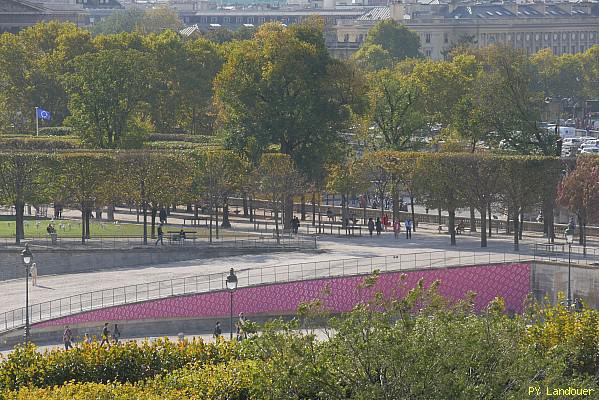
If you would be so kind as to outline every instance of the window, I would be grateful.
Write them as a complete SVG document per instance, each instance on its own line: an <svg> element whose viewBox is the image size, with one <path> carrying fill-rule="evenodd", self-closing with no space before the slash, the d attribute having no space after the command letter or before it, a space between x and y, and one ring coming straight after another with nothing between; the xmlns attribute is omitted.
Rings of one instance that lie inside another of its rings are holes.
<svg viewBox="0 0 599 400"><path fill-rule="evenodd" d="M345 34L344 37L344 42L349 42L349 34Z"/></svg>
<svg viewBox="0 0 599 400"><path fill-rule="evenodd" d="M211 23L217 23L217 17L211 17Z"/></svg>
<svg viewBox="0 0 599 400"><path fill-rule="evenodd" d="M431 35L430 33L426 33L425 36L425 43L430 43L431 41Z"/></svg>
<svg viewBox="0 0 599 400"><path fill-rule="evenodd" d="M538 34L535 35L535 40L538 41L540 40L540 35Z"/></svg>
<svg viewBox="0 0 599 400"><path fill-rule="evenodd" d="M249 24L253 24L254 22L254 18L252 17L247 17L247 23Z"/></svg>
<svg viewBox="0 0 599 400"><path fill-rule="evenodd" d="M547 41L549 40L549 35L550 34L546 33L544 35L544 40Z"/></svg>
<svg viewBox="0 0 599 400"><path fill-rule="evenodd" d="M521 35L519 34L516 35L516 40L519 40L517 41L521 40Z"/></svg>
<svg viewBox="0 0 599 400"><path fill-rule="evenodd" d="M448 34L446 33L444 33L444 43L448 43Z"/></svg>
<svg viewBox="0 0 599 400"><path fill-rule="evenodd" d="M223 20L224 23L230 23L230 18L228 17L224 17Z"/></svg>
<svg viewBox="0 0 599 400"><path fill-rule="evenodd" d="M236 23L238 24L242 24L243 20L243 18L241 17L236 17Z"/></svg>
<svg viewBox="0 0 599 400"><path fill-rule="evenodd" d="M584 40L585 38L585 34L583 33L580 34L580 39Z"/></svg>
<svg viewBox="0 0 599 400"><path fill-rule="evenodd" d="M259 23L262 24L265 22L265 17L259 17Z"/></svg>
<svg viewBox="0 0 599 400"><path fill-rule="evenodd" d="M526 34L526 41L530 41L530 34Z"/></svg>
<svg viewBox="0 0 599 400"><path fill-rule="evenodd" d="M553 39L554 40L558 40L558 36L559 38L558 34L555 34L554 32Z"/></svg>
<svg viewBox="0 0 599 400"><path fill-rule="evenodd" d="M364 35L363 34L359 34L358 37L358 42L361 43L362 43L364 39Z"/></svg>
<svg viewBox="0 0 599 400"><path fill-rule="evenodd" d="M430 49L425 49L425 55L427 58L431 58L432 54L432 50Z"/></svg>
<svg viewBox="0 0 599 400"><path fill-rule="evenodd" d="M558 46L554 46L553 49L553 53L554 55L558 55L559 50Z"/></svg>

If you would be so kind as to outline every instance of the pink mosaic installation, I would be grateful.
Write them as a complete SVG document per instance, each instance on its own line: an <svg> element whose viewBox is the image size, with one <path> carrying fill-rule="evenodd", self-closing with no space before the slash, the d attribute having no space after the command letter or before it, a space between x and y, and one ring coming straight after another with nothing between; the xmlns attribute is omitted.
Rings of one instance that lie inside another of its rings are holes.
<svg viewBox="0 0 599 400"><path fill-rule="evenodd" d="M334 312L345 312L351 310L356 304L370 300L374 292L381 292L387 297L394 295L401 296L423 279L426 288L435 280L441 280L440 293L450 300L460 300L469 291L477 293L475 304L476 311L481 311L494 297L504 297L507 311L518 313L523 312L523 303L530 290L530 265L517 263L404 272L383 273L373 287L360 288L365 276L331 278L283 283L269 284L260 286L240 288L234 293L234 315L243 312L248 315L267 314L293 314L301 303L319 298L323 298L328 309ZM38 328L68 324L72 325L89 322L136 320L172 318L190 318L223 317L229 315L229 292L221 291L162 299L95 310L36 324L34 326ZM403 274L407 275L400 285L400 278ZM328 294L323 297L324 289Z"/></svg>

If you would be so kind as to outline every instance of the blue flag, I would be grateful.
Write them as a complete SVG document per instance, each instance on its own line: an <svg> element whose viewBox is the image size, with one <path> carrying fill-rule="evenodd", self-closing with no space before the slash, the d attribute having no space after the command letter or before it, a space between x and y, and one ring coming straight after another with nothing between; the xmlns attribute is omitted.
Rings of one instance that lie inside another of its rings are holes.
<svg viewBox="0 0 599 400"><path fill-rule="evenodd" d="M51 113L41 108L38 108L36 109L37 113L37 118L50 121L51 119Z"/></svg>

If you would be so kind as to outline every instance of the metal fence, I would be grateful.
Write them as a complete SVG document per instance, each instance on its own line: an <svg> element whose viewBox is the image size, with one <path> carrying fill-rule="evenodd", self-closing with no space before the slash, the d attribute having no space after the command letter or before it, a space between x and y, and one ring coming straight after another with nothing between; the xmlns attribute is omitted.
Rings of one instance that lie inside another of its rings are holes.
<svg viewBox="0 0 599 400"><path fill-rule="evenodd" d="M184 240L174 240L167 234L163 238L164 245L185 247L202 246L228 247L227 246L247 248L268 247L297 248L304 249L316 247L316 238L302 235L290 235L286 233L281 234L278 241L275 235L270 232L257 233L230 232L226 230L224 234L219 234L218 238L214 234L212 240L206 235L195 235L189 236ZM157 238L148 237L147 244L143 244L143 236L127 236L95 237L86 240L84 245L79 237L57 237L54 242L49 237L35 237L22 240L22 243L27 243L31 246L57 249L79 249L83 248L96 249L117 249L146 247L153 248ZM8 248L17 246L14 239L0 238L0 247Z"/></svg>
<svg viewBox="0 0 599 400"><path fill-rule="evenodd" d="M568 262L568 245L559 244L536 244L532 246L523 246L521 253L510 253L475 251L435 251L362 258L353 258L282 265L237 270L239 288L264 284L297 281L301 280L369 274L376 270L383 272L417 270L460 266L520 262ZM37 323L82 312L114 306L175 296L226 290L226 273L213 273L125 286L89 292L31 305L29 306L30 322ZM0 332L25 326L25 307L0 313ZM591 265L599 263L599 248L587 248L585 253L581 246L571 246L571 261L577 265ZM296 238L288 242L283 239L279 245L289 245L304 240L305 245L309 246L313 239ZM266 243L275 239L259 239Z"/></svg>
<svg viewBox="0 0 599 400"><path fill-rule="evenodd" d="M471 265L523 261L531 260L530 256L515 254L472 251L435 251L364 258L355 258L292 264L237 270L238 287L244 287L270 283L290 282L300 280L370 274L375 270L386 271L401 271ZM226 273L215 273L125 286L85 293L31 305L29 307L30 323L37 323L82 312L114 306L175 296L226 290ZM0 313L0 332L25 326L25 307Z"/></svg>

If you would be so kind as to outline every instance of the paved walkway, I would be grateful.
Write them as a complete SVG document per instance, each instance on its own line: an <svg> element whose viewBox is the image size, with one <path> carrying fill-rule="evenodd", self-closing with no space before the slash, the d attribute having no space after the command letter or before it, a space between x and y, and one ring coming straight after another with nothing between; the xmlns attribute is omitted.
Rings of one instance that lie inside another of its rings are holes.
<svg viewBox="0 0 599 400"><path fill-rule="evenodd" d="M510 237L504 235L491 237L488 249L480 249L478 237L464 235L458 236L458 247L449 246L449 236L420 229L411 240L406 240L404 235L397 241L390 232L383 233L380 237L340 237L322 236L319 241L319 251L237 256L200 260L195 260L156 265L125 268L64 275L43 275L43 265L38 266L39 273L38 286L30 289L30 305L91 291L199 275L226 272L232 267L239 271L275 265L325 261L350 258L360 258L377 256L421 253L446 250L449 257L457 257L458 251L493 253L493 260L500 260L504 253L514 254ZM0 313L24 306L24 283L23 279L0 282ZM523 241L521 254L533 255L530 245L539 240L527 238Z"/></svg>

